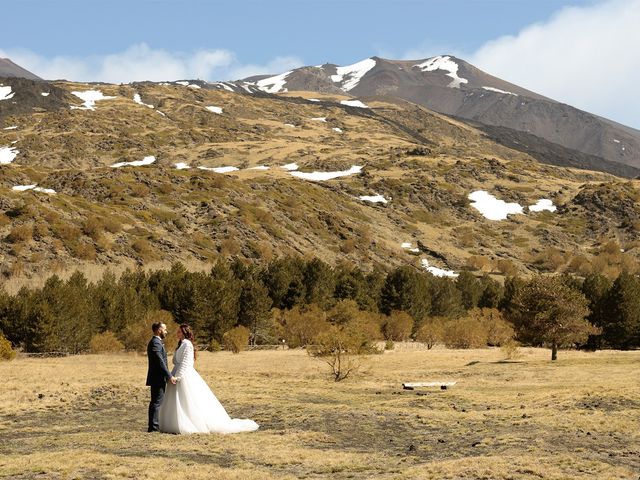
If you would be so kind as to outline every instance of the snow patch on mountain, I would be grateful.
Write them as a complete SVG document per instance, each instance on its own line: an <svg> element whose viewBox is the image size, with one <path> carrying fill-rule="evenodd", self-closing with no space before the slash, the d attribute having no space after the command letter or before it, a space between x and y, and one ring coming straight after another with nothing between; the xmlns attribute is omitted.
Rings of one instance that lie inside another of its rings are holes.
<svg viewBox="0 0 640 480"><path fill-rule="evenodd" d="M35 184L32 185L21 185L12 187L13 192L14 191L25 191L32 190L38 192L50 194L56 194L55 190L39 187Z"/></svg>
<svg viewBox="0 0 640 480"><path fill-rule="evenodd" d="M288 171L293 171L298 170L299 166L298 167L297 163L291 163L284 165L280 168L282 168Z"/></svg>
<svg viewBox="0 0 640 480"><path fill-rule="evenodd" d="M153 109L155 107L152 105L143 103L141 99L141 96L137 93L135 93L133 99L134 102L140 105L142 105Z"/></svg>
<svg viewBox="0 0 640 480"><path fill-rule="evenodd" d="M260 80L256 82L256 86L261 90L268 93L274 93L285 92L288 90L284 86L286 82L287 76L293 71L289 71L282 74Z"/></svg>
<svg viewBox="0 0 640 480"><path fill-rule="evenodd" d="M232 92L234 92L234 90L229 86L223 82L213 82L209 84L216 87L220 87L225 90Z"/></svg>
<svg viewBox="0 0 640 480"><path fill-rule="evenodd" d="M475 191L468 195L468 198L472 201L471 206L476 209L486 218L490 220L505 220L509 214L523 214L523 207L517 203L508 203L497 199L492 195L485 191Z"/></svg>
<svg viewBox="0 0 640 480"><path fill-rule="evenodd" d="M50 92L41 92L41 96L46 97L50 95Z"/></svg>
<svg viewBox="0 0 640 480"><path fill-rule="evenodd" d="M295 171L291 172L291 175L297 178L313 181L323 181L330 180L336 178L353 175L361 172L362 168L361 166L353 166L348 170L343 171L327 172L318 172L316 171L308 173Z"/></svg>
<svg viewBox="0 0 640 480"><path fill-rule="evenodd" d="M13 147L0 147L0 164L8 164L12 163L15 158L19 153L19 150Z"/></svg>
<svg viewBox="0 0 640 480"><path fill-rule="evenodd" d="M175 163L174 165L177 170L183 170L192 168L186 163L184 162L177 162L179 163Z"/></svg>
<svg viewBox="0 0 640 480"><path fill-rule="evenodd" d="M485 86L482 86L482 89L489 91L498 93L511 95L515 96L519 96L518 95L512 92L501 90L497 88Z"/></svg>
<svg viewBox="0 0 640 480"><path fill-rule="evenodd" d="M244 83L246 84L242 84L241 86L246 92L250 94L254 94L254 93L253 89L252 91L248 84Z"/></svg>
<svg viewBox="0 0 640 480"><path fill-rule="evenodd" d="M344 100L340 102L343 105L360 108L369 108L368 106L359 100Z"/></svg>
<svg viewBox="0 0 640 480"><path fill-rule="evenodd" d="M459 88L462 83L468 83L467 79L459 77L458 74L459 65L448 56L437 56L431 58L420 64L413 65L424 72L429 72L438 70L442 70L449 73L445 74L453 79L447 86L451 88Z"/></svg>
<svg viewBox="0 0 640 480"><path fill-rule="evenodd" d="M18 128L18 126L8 126L10 127L6 127L2 130L14 130Z"/></svg>
<svg viewBox="0 0 640 480"><path fill-rule="evenodd" d="M332 130L338 133L343 133L343 130L337 127L333 127L335 128L332 128Z"/></svg>
<svg viewBox="0 0 640 480"><path fill-rule="evenodd" d="M156 160L155 156L147 156L142 159L143 160L127 162L122 162L116 163L111 165L112 168L118 168L126 166L144 166L149 165L155 162Z"/></svg>
<svg viewBox="0 0 640 480"><path fill-rule="evenodd" d="M195 84L190 84L190 82L188 81L176 81L174 83L179 85L195 89L201 89L201 87L199 85Z"/></svg>
<svg viewBox="0 0 640 480"><path fill-rule="evenodd" d="M408 242L405 242L401 244L401 246L402 248L409 251L410 252L415 253L419 253L420 251L420 249L416 247L412 247L412 243Z"/></svg>
<svg viewBox="0 0 640 480"><path fill-rule="evenodd" d="M325 122L327 121L326 117L315 117L310 119L313 121Z"/></svg>
<svg viewBox="0 0 640 480"><path fill-rule="evenodd" d="M369 202L374 203L380 203L387 204L388 200L382 195L380 194L376 194L378 195L366 196L360 196L359 198L360 200Z"/></svg>
<svg viewBox="0 0 640 480"><path fill-rule="evenodd" d="M541 199L534 205L529 205L529 211L536 212L546 211L555 212L557 208L550 199Z"/></svg>
<svg viewBox="0 0 640 480"><path fill-rule="evenodd" d="M221 107L213 106L207 106L206 109L212 112L217 114L221 114L223 113L223 109Z"/></svg>
<svg viewBox="0 0 640 480"><path fill-rule="evenodd" d="M12 87L10 86L1 86L0 84L0 101L3 100L7 100L13 97L14 96L14 92L12 92Z"/></svg>
<svg viewBox="0 0 640 480"><path fill-rule="evenodd" d="M450 270L446 270L436 267L430 266L427 259L422 259L421 262L423 268L433 275L439 277L448 277L455 278L460 275Z"/></svg>
<svg viewBox="0 0 640 480"><path fill-rule="evenodd" d="M370 70L376 66L376 61L370 58L368 58L352 65L341 67L337 67L335 75L331 75L331 80L335 83L341 83L342 90L349 91L357 86L364 75Z"/></svg>
<svg viewBox="0 0 640 480"><path fill-rule="evenodd" d="M216 173L228 173L239 170L239 169L240 168L231 166L217 167L213 167L199 166L198 169L199 169L207 171L212 171Z"/></svg>
<svg viewBox="0 0 640 480"><path fill-rule="evenodd" d="M111 96L105 96L101 91L97 90L89 90L85 91L72 91L71 93L75 96L79 98L84 101L83 107L71 106L71 109L91 110L95 110L96 102L103 100L115 99L117 97Z"/></svg>

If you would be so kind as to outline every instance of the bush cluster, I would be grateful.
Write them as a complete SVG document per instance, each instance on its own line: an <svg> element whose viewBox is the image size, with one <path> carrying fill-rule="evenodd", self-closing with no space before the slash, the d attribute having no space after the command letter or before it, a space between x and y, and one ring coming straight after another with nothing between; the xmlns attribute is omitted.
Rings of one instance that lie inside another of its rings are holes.
<svg viewBox="0 0 640 480"><path fill-rule="evenodd" d="M0 290L0 329L12 345L28 352L60 351L74 353L89 351L96 336L110 331L126 350L145 350L152 321L163 321L172 328L186 322L193 327L200 344L210 346L224 344L233 350L239 344L279 344L283 339L291 347L311 346L327 331L339 331L356 337L363 349L380 339L392 342L414 339L425 342L429 347L439 343L458 348L470 348L491 345L500 346L514 338L526 345L547 345L553 348L582 345L594 348L634 348L640 346L640 281L635 275L623 273L613 282L598 274L592 274L583 279L569 276L541 276L527 280L510 276L503 286L487 276L478 277L463 271L457 279L438 278L412 267L404 266L388 271L365 272L356 267L344 266L332 267L318 259L307 260L297 257L282 257L263 264L248 264L238 259L218 262L207 272L189 272L178 262L168 270L149 272L139 270L126 272L118 278L110 272L92 284L79 272L64 280L52 275L40 289L22 289L12 296ZM224 334L240 325L248 332L247 341L226 343Z"/></svg>

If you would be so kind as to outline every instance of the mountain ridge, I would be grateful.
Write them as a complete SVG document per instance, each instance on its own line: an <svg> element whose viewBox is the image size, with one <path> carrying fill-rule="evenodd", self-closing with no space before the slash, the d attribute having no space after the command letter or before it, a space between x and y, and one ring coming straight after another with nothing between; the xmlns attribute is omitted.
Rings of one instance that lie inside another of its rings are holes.
<svg viewBox="0 0 640 480"><path fill-rule="evenodd" d="M337 93L336 89L353 97L383 96L401 98L441 113L489 125L506 127L532 134L562 146L613 162L640 167L640 131L603 117L586 112L515 85L484 72L465 61L448 55L419 60L388 60L375 56L343 68L333 64L295 69L275 76L250 77L242 81L271 93L282 93L293 90ZM339 69L344 69L342 76Z"/></svg>
<svg viewBox="0 0 640 480"><path fill-rule="evenodd" d="M8 58L0 58L0 78L7 78L11 77L24 78L31 80L43 80L40 77L20 66L15 63Z"/></svg>

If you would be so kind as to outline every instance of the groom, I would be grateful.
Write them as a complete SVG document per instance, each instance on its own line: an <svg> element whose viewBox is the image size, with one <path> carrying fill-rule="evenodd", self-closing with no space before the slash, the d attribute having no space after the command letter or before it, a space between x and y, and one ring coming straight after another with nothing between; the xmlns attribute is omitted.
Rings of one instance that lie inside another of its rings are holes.
<svg viewBox="0 0 640 480"><path fill-rule="evenodd" d="M148 344L147 348L148 364L148 371L146 385L151 387L151 400L149 404L148 417L148 432L155 432L159 431L159 410L164 396L167 380L173 384L177 381L171 374L167 366L167 354L162 341L167 336L167 326L163 323L157 322L152 324L152 328L154 335Z"/></svg>

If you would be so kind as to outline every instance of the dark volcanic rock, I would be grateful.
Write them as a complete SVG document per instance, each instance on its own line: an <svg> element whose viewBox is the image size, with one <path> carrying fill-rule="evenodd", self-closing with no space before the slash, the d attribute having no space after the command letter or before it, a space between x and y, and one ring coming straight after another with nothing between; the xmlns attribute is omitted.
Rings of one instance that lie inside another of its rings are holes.
<svg viewBox="0 0 640 480"><path fill-rule="evenodd" d="M70 103L74 101L66 91L46 81L13 77L11 78L0 78L0 85L11 86L13 96L9 99L0 101L0 122L5 118L14 115L27 114L42 111L52 111L64 108L69 108ZM41 94L49 93L45 96Z"/></svg>

